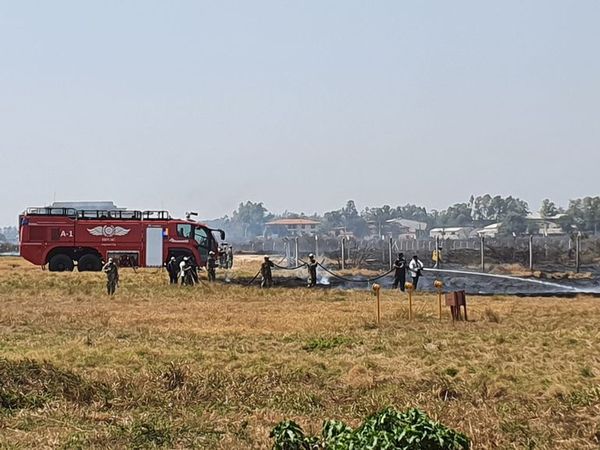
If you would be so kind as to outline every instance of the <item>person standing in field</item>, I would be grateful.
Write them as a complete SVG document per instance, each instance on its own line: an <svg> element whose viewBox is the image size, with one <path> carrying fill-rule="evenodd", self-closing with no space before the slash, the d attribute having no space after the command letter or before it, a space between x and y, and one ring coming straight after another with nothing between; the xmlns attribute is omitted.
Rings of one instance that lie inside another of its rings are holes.
<svg viewBox="0 0 600 450"><path fill-rule="evenodd" d="M218 265L217 259L216 259L214 251L210 251L208 256L206 268L207 268L208 280L209 282L213 282L216 281L216 269Z"/></svg>
<svg viewBox="0 0 600 450"><path fill-rule="evenodd" d="M170 284L177 284L178 266L175 257L172 256L167 263L166 268L169 276L169 280Z"/></svg>
<svg viewBox="0 0 600 450"><path fill-rule="evenodd" d="M180 270L179 271L179 276L181 285L194 285L191 271L192 267L189 261L189 257L185 256L179 265Z"/></svg>
<svg viewBox="0 0 600 450"><path fill-rule="evenodd" d="M109 258L107 263L103 266L102 271L106 274L107 278L107 291L108 295L113 295L115 294L119 279L118 270L118 266L114 263L112 258Z"/></svg>
<svg viewBox="0 0 600 450"><path fill-rule="evenodd" d="M308 283L308 287L312 287L316 286L317 282L317 269L318 263L315 258L314 254L310 253L312 254L309 254L309 261L307 265L308 267L309 276Z"/></svg>
<svg viewBox="0 0 600 450"><path fill-rule="evenodd" d="M227 269L232 269L233 265L233 260L234 258L232 245L229 245L227 248Z"/></svg>
<svg viewBox="0 0 600 450"><path fill-rule="evenodd" d="M261 288L269 288L273 285L272 274L272 268L275 264L270 260L268 256L264 256L264 261L261 265L261 269L260 270L262 279L261 282Z"/></svg>
<svg viewBox="0 0 600 450"><path fill-rule="evenodd" d="M221 248L220 246L219 251L219 266L222 268L227 269L227 243L223 243Z"/></svg>
<svg viewBox="0 0 600 450"><path fill-rule="evenodd" d="M409 264L409 271L412 278L413 289L416 290L420 276L422 275L422 271L425 265L419 260L417 255L414 255L412 259Z"/></svg>
<svg viewBox="0 0 600 450"><path fill-rule="evenodd" d="M190 275L192 279L192 284L199 284L198 266L196 262L195 258L193 255L189 257L188 263L190 267Z"/></svg>
<svg viewBox="0 0 600 450"><path fill-rule="evenodd" d="M406 261L403 253L399 253L397 258L394 263L393 267L395 272L394 273L394 277L393 288L397 289L399 286L401 291L405 291L406 273Z"/></svg>

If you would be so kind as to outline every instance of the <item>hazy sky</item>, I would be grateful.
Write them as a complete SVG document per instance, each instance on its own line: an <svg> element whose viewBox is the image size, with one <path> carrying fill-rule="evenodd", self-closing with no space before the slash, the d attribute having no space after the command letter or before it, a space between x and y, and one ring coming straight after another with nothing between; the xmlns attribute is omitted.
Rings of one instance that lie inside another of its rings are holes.
<svg viewBox="0 0 600 450"><path fill-rule="evenodd" d="M55 200L110 200L131 208L168 209L179 215L190 208L209 218L229 213L243 200L263 201L271 211L320 212L340 207L350 198L361 208L367 205L418 203L436 209L485 193L520 196L536 209L545 196L564 204L572 197L600 194L600 1L574 1L323 1L11 1L0 2L0 115L1 193L0 224L16 223L16 215L27 206L43 205Z"/></svg>

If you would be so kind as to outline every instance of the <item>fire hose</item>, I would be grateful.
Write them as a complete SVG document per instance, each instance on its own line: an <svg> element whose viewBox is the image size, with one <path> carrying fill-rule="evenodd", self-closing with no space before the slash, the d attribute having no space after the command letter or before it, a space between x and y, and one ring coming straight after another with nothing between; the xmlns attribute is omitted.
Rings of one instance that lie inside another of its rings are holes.
<svg viewBox="0 0 600 450"><path fill-rule="evenodd" d="M319 267L332 276L339 279L343 281L357 283L371 283L387 276L396 270L392 269L384 273L378 275L374 277L361 279L351 279L335 273L330 270L324 266L320 263L317 263ZM304 267L309 264L302 262L302 264L295 267L288 267L280 266L274 263L274 267L284 270L296 270ZM258 277L261 273L260 269L256 274L250 281L247 285L251 285Z"/></svg>
<svg viewBox="0 0 600 450"><path fill-rule="evenodd" d="M273 267L284 270L296 270L306 266L307 264L303 262L302 264L295 267L286 267L273 263ZM258 277L261 273L260 269L256 274L247 284L248 286L252 284Z"/></svg>
<svg viewBox="0 0 600 450"><path fill-rule="evenodd" d="M392 273L396 269L391 269L386 272L371 278L361 279L353 279L342 276L335 273L325 267L320 263L317 265L322 268L326 272L335 277L339 279L347 282L364 283L370 283L380 279Z"/></svg>

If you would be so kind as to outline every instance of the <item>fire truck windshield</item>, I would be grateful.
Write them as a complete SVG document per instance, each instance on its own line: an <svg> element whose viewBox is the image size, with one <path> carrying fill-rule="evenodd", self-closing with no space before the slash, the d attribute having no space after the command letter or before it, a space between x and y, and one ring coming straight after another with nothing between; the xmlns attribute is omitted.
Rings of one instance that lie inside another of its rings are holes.
<svg viewBox="0 0 600 450"><path fill-rule="evenodd" d="M195 240L199 246L207 248L209 247L209 239L207 231L205 228L197 227L195 229L195 234L194 236Z"/></svg>

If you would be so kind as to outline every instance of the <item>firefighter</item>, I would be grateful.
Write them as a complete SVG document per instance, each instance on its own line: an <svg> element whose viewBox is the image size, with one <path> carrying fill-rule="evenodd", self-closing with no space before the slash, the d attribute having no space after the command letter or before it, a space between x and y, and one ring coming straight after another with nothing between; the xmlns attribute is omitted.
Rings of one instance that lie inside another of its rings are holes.
<svg viewBox="0 0 600 450"><path fill-rule="evenodd" d="M103 267L103 272L106 273L107 279L107 291L108 295L113 295L115 294L119 279L118 268L116 264L114 263L112 258L109 258L107 263Z"/></svg>
<svg viewBox="0 0 600 450"><path fill-rule="evenodd" d="M227 249L227 267L228 269L232 269L233 265L233 261L234 257L233 253L233 249L231 245L229 245Z"/></svg>
<svg viewBox="0 0 600 450"><path fill-rule="evenodd" d="M216 281L216 269L218 264L215 256L215 252L210 250L209 255L207 260L207 264L208 282L212 282Z"/></svg>
<svg viewBox="0 0 600 450"><path fill-rule="evenodd" d="M166 266L167 271L169 275L169 280L170 284L177 284L178 267L177 265L176 258L172 256L167 263Z"/></svg>
<svg viewBox="0 0 600 450"><path fill-rule="evenodd" d="M192 280L193 284L199 284L198 266L195 259L193 255L188 260L190 267L190 273Z"/></svg>
<svg viewBox="0 0 600 450"><path fill-rule="evenodd" d="M310 253L312 254L309 254L309 261L307 265L308 267L309 276L308 281L308 287L312 287L316 286L317 282L317 269L318 263L315 258L314 254Z"/></svg>
<svg viewBox="0 0 600 450"><path fill-rule="evenodd" d="M191 272L192 267L189 261L189 257L185 256L180 263L179 268L180 266L179 276L181 285L193 285L193 280Z"/></svg>
<svg viewBox="0 0 600 450"><path fill-rule="evenodd" d="M219 267L226 269L227 269L227 243L223 243L219 250Z"/></svg>
<svg viewBox="0 0 600 450"><path fill-rule="evenodd" d="M434 264L434 268L440 268L440 264L442 263L442 247L438 246L432 253L432 260Z"/></svg>
<svg viewBox="0 0 600 450"><path fill-rule="evenodd" d="M395 272L394 273L394 277L393 288L396 289L400 286L401 291L405 291L406 271L406 261L403 253L399 253L397 258L394 263L393 267Z"/></svg>
<svg viewBox="0 0 600 450"><path fill-rule="evenodd" d="M413 289L416 290L418 283L420 276L421 278L423 267L424 269L424 264L420 261L417 255L414 255L412 259L409 264L409 271L411 275L412 279Z"/></svg>
<svg viewBox="0 0 600 450"><path fill-rule="evenodd" d="M273 283L272 276L272 272L271 268L274 267L274 263L270 260L268 256L264 256L264 261L261 265L260 273L262 278L261 283L261 288L270 288Z"/></svg>

